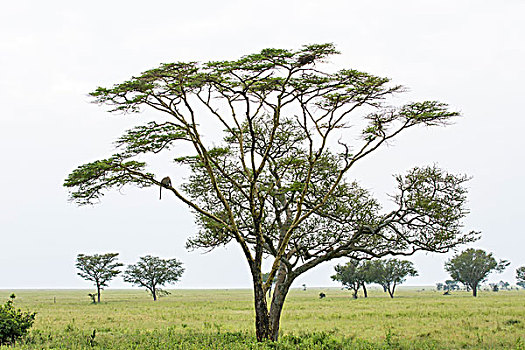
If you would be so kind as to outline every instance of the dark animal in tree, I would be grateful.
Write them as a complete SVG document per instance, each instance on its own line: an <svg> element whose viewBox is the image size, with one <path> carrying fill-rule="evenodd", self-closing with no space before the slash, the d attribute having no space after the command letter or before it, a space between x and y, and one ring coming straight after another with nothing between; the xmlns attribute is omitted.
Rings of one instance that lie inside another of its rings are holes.
<svg viewBox="0 0 525 350"><path fill-rule="evenodd" d="M161 181L160 187L159 200L161 199L162 189L162 187L166 187L167 188L172 186L172 184L171 180L169 176L165 176Z"/></svg>
<svg viewBox="0 0 525 350"><path fill-rule="evenodd" d="M298 58L298 64L301 66L308 64L313 63L315 59L315 55L311 54L305 54L307 55L303 55Z"/></svg>

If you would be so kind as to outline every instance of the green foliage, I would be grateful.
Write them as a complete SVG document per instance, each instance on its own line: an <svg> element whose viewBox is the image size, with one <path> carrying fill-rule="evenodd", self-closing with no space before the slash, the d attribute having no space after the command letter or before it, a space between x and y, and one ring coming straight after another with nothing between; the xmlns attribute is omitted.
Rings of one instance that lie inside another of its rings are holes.
<svg viewBox="0 0 525 350"><path fill-rule="evenodd" d="M13 304L16 295L12 294L5 304L0 306L0 345L5 344L14 344L19 339L25 336L34 323L36 312L24 312L20 309L16 309Z"/></svg>
<svg viewBox="0 0 525 350"><path fill-rule="evenodd" d="M155 122L151 122L145 125L134 127L133 129L129 130L114 143L119 148L123 148L124 150L123 154L127 157L129 157L144 153L158 153L165 149L168 150L173 145L173 141L178 140L187 140L188 136L183 129L177 127L174 123L166 122L159 124Z"/></svg>
<svg viewBox="0 0 525 350"><path fill-rule="evenodd" d="M516 269L516 275L517 285L522 286L520 287L525 288L525 266L523 266Z"/></svg>
<svg viewBox="0 0 525 350"><path fill-rule="evenodd" d="M145 288L151 293L154 300L157 300L157 296L166 294L167 292L159 288L167 284L168 284L177 282L184 272L184 269L181 262L176 259L163 259L148 255L140 258L140 261L135 264L129 265L124 273L123 280Z"/></svg>
<svg viewBox="0 0 525 350"><path fill-rule="evenodd" d="M353 297L357 299L357 293L360 287L364 285L365 283L369 283L373 281L373 277L371 274L370 265L371 267L370 261L361 261L356 259L352 259L344 265L337 265L334 267L336 274L330 277L333 279L331 280L340 281L345 288L353 290Z"/></svg>
<svg viewBox="0 0 525 350"><path fill-rule="evenodd" d="M418 274L414 267L412 262L404 260L394 259L389 259L385 260L375 260L370 263L369 270L370 281L381 285L389 294L392 299L394 296L396 286L403 283L407 276L417 276Z"/></svg>
<svg viewBox="0 0 525 350"><path fill-rule="evenodd" d="M105 254L95 254L91 256L82 254L77 254L77 261L75 265L80 271L77 274L86 280L94 282L97 289L97 299L100 303L100 290L104 287L108 285L109 281L119 274L121 272L118 268L124 265L116 261L119 254L117 253L107 253Z"/></svg>
<svg viewBox="0 0 525 350"><path fill-rule="evenodd" d="M474 296L476 296L479 283L485 281L492 271L501 272L510 264L507 260L502 260L498 263L491 253L487 253L480 249L469 248L469 249L457 254L445 263L445 268L449 273L452 279L460 282L471 288Z"/></svg>
<svg viewBox="0 0 525 350"><path fill-rule="evenodd" d="M277 275L276 290L285 293L298 276L326 261L342 257L369 259L394 254L410 255L419 250L442 252L477 238L475 232L463 233L461 220L467 214L464 184L469 178L450 174L434 166L414 168L404 176L397 176L398 190L393 196L397 207L386 213L372 194L347 177L353 166L409 128L417 126L443 126L460 114L438 101L424 101L395 106L385 100L405 90L402 86L391 84L390 79L351 69L328 71L319 65L338 53L332 43L308 45L292 50L270 48L232 60L203 62L179 62L164 64L108 88L98 87L91 95L96 103L107 105L112 112L134 113L146 107L160 114L158 121L132 128L115 143L120 152L109 158L80 166L69 175L64 184L70 191L70 199L81 205L95 203L107 189L133 184L143 187L161 184L147 171L142 155L179 150L176 145L189 145L189 154L173 153L174 163L191 171L186 183L166 188L193 210L199 231L187 243L188 248L213 249L233 241L239 245L252 273L256 297L256 316L263 320L258 325L269 325L263 318L279 317L286 295L276 297L270 307L279 311L269 312L264 295ZM222 141L205 137L201 126L212 118L223 129ZM272 260L268 280L263 284L260 278L264 259ZM272 333L275 340L279 330L258 330L262 338ZM360 137L349 137L343 130L361 130Z"/></svg>
<svg viewBox="0 0 525 350"><path fill-rule="evenodd" d="M460 288L459 284L458 286L458 281L454 280L446 280L443 289L449 291L459 290Z"/></svg>
<svg viewBox="0 0 525 350"><path fill-rule="evenodd" d="M154 175L147 173L143 174L139 177L133 176L144 169L145 163L136 161L125 161L124 155L117 154L107 159L99 160L85 164L74 170L67 178L64 183L64 187L76 187L78 190L71 193L70 200L76 202L80 205L92 204L104 195L103 191L110 188L116 187L120 188L127 184L133 183L140 187L146 187L151 186L151 180Z"/></svg>
<svg viewBox="0 0 525 350"><path fill-rule="evenodd" d="M334 280L339 281L348 289L352 289L354 298L357 298L357 293L359 288L367 283L379 283L384 289L393 298L396 286L404 282L407 276L417 276L418 274L411 262L394 259L365 261L361 261L357 259L351 259L347 264L335 266L336 274L330 277Z"/></svg>

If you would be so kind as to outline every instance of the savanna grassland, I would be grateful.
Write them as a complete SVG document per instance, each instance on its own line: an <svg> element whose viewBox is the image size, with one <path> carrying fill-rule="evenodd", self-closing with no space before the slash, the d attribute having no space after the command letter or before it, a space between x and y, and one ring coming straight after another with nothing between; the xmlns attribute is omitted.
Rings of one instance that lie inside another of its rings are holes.
<svg viewBox="0 0 525 350"><path fill-rule="evenodd" d="M398 291L394 300L381 291L372 289L369 298L350 299L350 292L334 289L292 290L286 302L282 320L282 337L278 343L256 344L254 337L254 316L251 290L173 290L171 294L155 302L142 290L108 290L103 292L102 304L91 304L85 290L40 290L0 291L0 301L4 302L13 291L16 295L15 305L20 308L37 312L36 322L26 340L17 344L11 349L525 349L525 291L481 292L476 299L466 292L455 292L450 296L443 296L440 292L405 288ZM328 296L324 299L317 298L320 290Z"/></svg>

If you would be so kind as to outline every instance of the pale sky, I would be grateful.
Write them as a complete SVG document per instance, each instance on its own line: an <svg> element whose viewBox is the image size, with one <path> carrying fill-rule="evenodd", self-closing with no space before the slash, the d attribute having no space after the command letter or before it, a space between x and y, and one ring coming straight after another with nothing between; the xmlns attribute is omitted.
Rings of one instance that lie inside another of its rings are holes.
<svg viewBox="0 0 525 350"><path fill-rule="evenodd" d="M185 239L195 233L194 221L185 206L171 197L159 202L157 188L141 190L130 188L107 194L99 205L81 208L67 201L67 191L61 186L65 178L76 166L112 155L112 142L126 129L143 121L141 115L125 116L107 114L105 108L90 104L87 94L98 86L111 86L163 62L232 59L269 47L295 49L304 44L334 42L342 54L331 61L335 68L353 68L389 78L411 89L405 98L415 101L429 99L445 102L464 116L447 128L410 130L387 148L367 159L351 174L383 200L393 185L392 173L401 173L416 165L436 164L452 172L471 175L469 202L471 213L465 221L465 230L482 230L482 239L468 246L492 251L497 259L509 259L513 264L502 274L490 276L492 281L506 280L514 284L515 268L525 265L525 230L522 223L525 210L524 162L525 38L525 0L483 1L446 0L314 1L129 1L4 1L0 8L0 254L0 289L33 288L91 288L91 284L78 277L74 266L76 254L119 252L122 263L133 263L146 254L182 260L187 271L175 288L251 288L251 279L245 262L235 244L209 253L185 251ZM407 280L407 285L431 285L448 278L442 264L451 256L420 253L412 258L421 276ZM294 285L337 286L330 278L336 262L327 263L301 276ZM118 277L109 288L130 287Z"/></svg>

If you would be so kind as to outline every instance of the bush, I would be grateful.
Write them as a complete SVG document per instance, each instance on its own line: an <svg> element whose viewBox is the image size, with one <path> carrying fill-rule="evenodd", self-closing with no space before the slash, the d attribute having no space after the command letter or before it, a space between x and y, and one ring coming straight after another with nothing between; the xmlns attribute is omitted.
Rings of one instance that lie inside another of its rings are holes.
<svg viewBox="0 0 525 350"><path fill-rule="evenodd" d="M18 339L24 336L32 326L35 319L36 313L24 312L20 309L16 309L13 304L16 295L12 294L9 299L4 305L0 305L0 345L14 343Z"/></svg>

